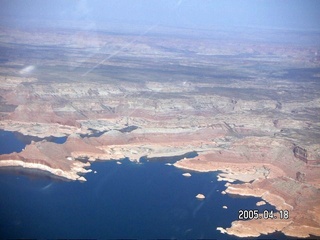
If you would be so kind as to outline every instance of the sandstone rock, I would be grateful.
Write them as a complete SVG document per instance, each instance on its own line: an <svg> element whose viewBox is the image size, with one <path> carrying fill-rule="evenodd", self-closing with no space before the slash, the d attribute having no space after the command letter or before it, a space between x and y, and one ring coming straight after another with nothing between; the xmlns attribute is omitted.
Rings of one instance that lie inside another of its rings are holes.
<svg viewBox="0 0 320 240"><path fill-rule="evenodd" d="M88 181L82 176L77 179L78 180L82 182Z"/></svg>
<svg viewBox="0 0 320 240"><path fill-rule="evenodd" d="M182 175L186 177L191 177L191 174L189 173L183 173Z"/></svg>
<svg viewBox="0 0 320 240"><path fill-rule="evenodd" d="M223 234L227 233L227 232L224 228L220 227L218 227L215 229L219 231Z"/></svg>
<svg viewBox="0 0 320 240"><path fill-rule="evenodd" d="M256 206L261 206L266 204L266 202L264 201L260 201L256 203Z"/></svg>
<svg viewBox="0 0 320 240"><path fill-rule="evenodd" d="M198 194L197 193L196 198L201 199L205 199L205 196L202 194Z"/></svg>

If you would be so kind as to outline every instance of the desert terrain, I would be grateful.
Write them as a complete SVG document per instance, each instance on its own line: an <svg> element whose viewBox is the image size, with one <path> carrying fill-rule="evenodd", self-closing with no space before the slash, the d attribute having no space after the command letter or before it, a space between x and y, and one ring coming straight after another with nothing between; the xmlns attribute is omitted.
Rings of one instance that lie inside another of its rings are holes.
<svg viewBox="0 0 320 240"><path fill-rule="evenodd" d="M244 237L253 237L278 231L293 237L320 236L320 44L320 34L314 33L261 31L235 32L218 31L194 33L190 31L165 34L161 31L144 34L117 34L106 31L87 31L72 29L36 29L22 30L2 27L0 35L0 129L38 138L67 136L66 143L59 144L45 140L33 141L20 152L0 155L0 166L37 169L68 180L86 181L85 174L90 171L90 163L99 160L120 160L126 158L138 162L143 158L151 161L155 158L179 157L174 166L189 171L220 171L219 180L226 181L226 193L247 196L257 196L275 206L277 210L289 210L290 219L256 220L243 221L234 219L229 229L219 229L228 234ZM293 153L298 146L308 154L305 160ZM190 152L197 152L197 157L185 158Z"/></svg>

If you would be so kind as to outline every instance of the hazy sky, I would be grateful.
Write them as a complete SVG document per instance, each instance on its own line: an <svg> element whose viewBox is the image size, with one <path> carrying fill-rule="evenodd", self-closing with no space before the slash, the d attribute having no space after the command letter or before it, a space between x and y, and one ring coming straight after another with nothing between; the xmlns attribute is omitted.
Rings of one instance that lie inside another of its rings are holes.
<svg viewBox="0 0 320 240"><path fill-rule="evenodd" d="M306 29L320 29L320 0L207 0L27 0L1 0L0 12L1 16L0 21L8 17L19 19L48 20L52 21L73 20L89 21L97 23L111 23L115 22L120 23L157 24L166 26L199 28L245 26L275 28Z"/></svg>

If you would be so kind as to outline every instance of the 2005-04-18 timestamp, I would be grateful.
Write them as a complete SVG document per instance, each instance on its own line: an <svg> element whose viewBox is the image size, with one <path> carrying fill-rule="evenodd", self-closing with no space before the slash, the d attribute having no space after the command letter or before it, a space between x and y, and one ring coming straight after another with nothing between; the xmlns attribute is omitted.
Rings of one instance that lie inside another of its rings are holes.
<svg viewBox="0 0 320 240"><path fill-rule="evenodd" d="M287 210L280 210L279 212L275 212L272 210L265 210L262 212L258 212L260 211L256 209L254 210L244 210L240 209L238 212L238 219L241 220L261 219L289 219L289 211Z"/></svg>

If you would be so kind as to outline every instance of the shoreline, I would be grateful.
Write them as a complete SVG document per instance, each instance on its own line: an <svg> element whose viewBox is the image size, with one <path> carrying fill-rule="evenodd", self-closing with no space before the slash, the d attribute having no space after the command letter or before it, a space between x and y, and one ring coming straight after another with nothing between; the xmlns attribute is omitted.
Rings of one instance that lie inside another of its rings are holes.
<svg viewBox="0 0 320 240"><path fill-rule="evenodd" d="M138 163L141 157L161 157L164 152L166 157L182 156L190 151L190 146L183 142L177 142L173 145L168 145L157 135L151 133L146 135L146 140L141 141L136 133L120 133L112 131L96 138L81 138L75 135L69 136L64 144L58 144L44 141L31 143L21 152L1 155L0 167L20 167L24 169L33 169L43 171L71 181L86 181L84 174L91 172L90 163L97 161L107 161L128 158L132 161ZM177 161L172 165L178 168L190 171L202 172L219 171L217 181L227 181L225 193L241 196L259 197L263 200L276 207L277 210L289 210L293 219L305 211L310 211L309 206L295 203L295 196L288 197L283 189L277 190L273 187L274 183L281 182L285 185L290 184L296 188L302 188L298 191L304 191L301 184L291 177L293 173L278 167L279 163L257 158L254 162L256 156L254 152L249 160L244 157L242 150L238 146L243 147L242 141L252 147L253 139L247 143L248 138L235 143L235 145L226 150L210 150L206 147L199 146L191 149L199 155L192 158L184 158ZM307 237L311 235L320 235L320 228L308 224L302 229L297 224L302 224L303 220L293 221L289 220L285 221L265 221L259 220L233 221L230 227L223 229L224 233L241 237L250 237L280 231L289 236L300 237ZM280 146L290 147L288 143L260 137L267 144L271 141L269 148L273 151ZM121 138L132 135L136 141L127 143ZM257 222L268 227L268 232L262 229L258 231ZM315 211L309 218L314 224L317 213ZM89 159L86 163L76 160L80 157ZM258 151L267 151L259 149L261 142L257 146ZM178 139L178 135L173 134L174 138ZM198 144L197 137L193 144ZM243 184L232 184L237 181ZM38 159L33 159L33 156L38 156ZM154 144L147 144L151 140ZM318 193L310 195L316 197ZM297 233L296 229L300 229Z"/></svg>
<svg viewBox="0 0 320 240"><path fill-rule="evenodd" d="M91 169L88 170L83 167L88 167L88 164L80 164L80 162L75 163L69 172L61 169L52 168L43 164L37 163L29 163L19 160L1 160L0 163L0 168L13 167L18 167L22 169L26 169L39 171L43 171L51 174L59 178L62 178L68 180L77 181L75 180L82 181L87 181L84 176L78 175L80 174L84 174L88 173L92 171Z"/></svg>
<svg viewBox="0 0 320 240"><path fill-rule="evenodd" d="M140 157L162 157L163 152L165 157L180 157L182 158L172 165L178 168L190 171L203 172L219 171L216 181L227 181L225 193L241 196L259 197L263 200L276 207L277 210L289 210L292 219L296 219L298 215L310 210L308 204L295 203L296 196L288 196L284 189L277 189L273 187L274 182L299 188L301 192L306 191L301 183L292 178L294 172L279 167L284 163L271 161L267 158L262 158L257 155L260 151L267 152L272 156L272 152L283 146L285 153L290 146L287 142L261 137L259 144L254 144L255 138L238 139L229 149L209 150L214 144L207 146L202 143L199 147L198 137L187 139L194 144L193 152L197 152L197 156L190 158L182 157L190 151L190 145L184 142L177 142L173 145L166 144L160 132L158 135L152 133L144 134L145 139L140 139L138 133L121 133L110 131L99 137L91 138L82 138L76 135L69 136L64 144L60 144L44 141L30 143L21 153L15 153L0 155L0 167L20 167L24 169L33 169L43 171L71 181L86 181L84 174L91 172L90 163L97 161L109 161L127 158L131 161L139 163ZM313 222L302 229L298 226L303 224L305 220L291 221L263 221L259 220L233 221L230 228L222 229L224 233L241 237L249 237L280 231L289 236L300 237L307 237L311 234L320 236L320 228L314 226L317 216L316 211L308 217ZM243 149L243 143L247 144L250 149L257 149L248 160ZM263 229L255 230L258 222L268 228L267 233ZM172 134L173 139L179 139L180 134ZM78 161L77 158L88 158L87 162ZM269 148L259 149L262 144L269 145ZM310 195L317 199L319 194L315 192ZM291 158L285 157L286 161L297 161ZM128 136L132 136L133 141L127 142ZM237 181L243 184L232 184ZM316 189L311 184L309 188ZM297 233L296 229L300 229Z"/></svg>
<svg viewBox="0 0 320 240"><path fill-rule="evenodd" d="M225 233L239 237L257 237L263 234L270 234L279 231L290 237L294 237L305 238L320 235L320 227L315 222L310 226L299 223L303 220L305 206L297 205L294 206L290 204L281 196L274 192L272 186L266 186L266 182L281 178L285 181L291 182L295 180L274 173L273 178L261 177L251 181L243 181L243 178L237 178L235 173L239 172L239 165L232 163L223 163L221 162L208 166L208 162L202 162L203 166L200 166L201 160L195 160L200 164L196 168L194 164L189 165L187 164L193 160L191 159L187 160L182 160L175 163L174 166L181 169L201 172L216 171L221 171L218 175L218 180L226 181L226 189L224 192L232 195L239 196L258 197L272 205L278 210L288 210L290 214L290 218L286 220L284 219L277 219L267 220L263 219L251 220L235 220L231 223L231 227L225 228L220 227L216 228L222 233ZM319 218L319 214L317 211L313 211L313 215L308 211L310 215L308 217L312 219L315 218ZM262 164L264 165L268 165L270 172L280 170L270 164ZM250 163L249 165L256 166L262 163ZM243 182L241 183L233 184L233 182L237 180ZM244 168L248 168L249 164L243 163ZM230 164L237 166L232 170ZM220 176L232 176L232 178L222 177ZM226 164L228 167L228 172L226 173ZM318 204L318 209L320 209L320 205ZM204 170L204 166L208 167ZM293 220L298 218L298 220Z"/></svg>
<svg viewBox="0 0 320 240"><path fill-rule="evenodd" d="M215 152L201 152L198 156L191 158L185 158L177 161L172 165L178 168L190 171L205 172L218 171L217 181L227 181L225 193L240 196L258 197L272 205L278 210L288 210L293 219L306 209L304 206L294 205L294 203L284 195L278 194L272 186L274 180L292 183L296 181L286 175L288 174L272 163L262 162L247 162L239 157L239 160L227 161L211 159L218 154ZM131 145L137 147L136 143L119 147L112 145L107 148L113 151L107 154L104 146L99 148L102 152L98 153L75 150L69 152L73 160L80 156L88 157L88 162L85 163L75 160L70 161L64 158L63 162L68 164L64 165L54 164L55 167L45 165L46 161L42 163L26 162L26 156L30 156L37 153L40 146L44 146L53 147L52 143L47 142L30 144L23 150L21 154L13 153L16 158L22 157L22 159L10 159L11 154L7 154L7 159L2 156L0 163L0 167L20 167L23 169L31 169L43 171L52 174L57 177L73 181L87 181L83 175L92 171L92 169L85 169L91 166L90 162L101 161L111 161L107 160L97 159L98 156L125 156L135 163L144 150L139 148L133 152L129 150ZM240 237L256 237L262 234L268 234L280 231L288 236L299 237L307 237L311 235L320 235L320 228L312 226L299 227L300 223L290 219L269 221L259 219L255 220L242 221L236 220L232 222L229 228L218 228L221 232ZM60 148L71 143L81 146L82 140L78 138L69 138L65 144L57 145L53 145ZM171 150L170 154L181 153L182 149L176 149L176 151ZM234 153L226 152L224 157L228 159ZM152 149L160 149L159 155L163 150L160 143L160 148L154 145ZM262 226L267 226L267 230L257 227L258 222ZM234 184L235 181L239 181L243 183ZM315 212L311 217L318 214ZM133 159L131 155L136 156ZM218 153L220 159L221 154Z"/></svg>

